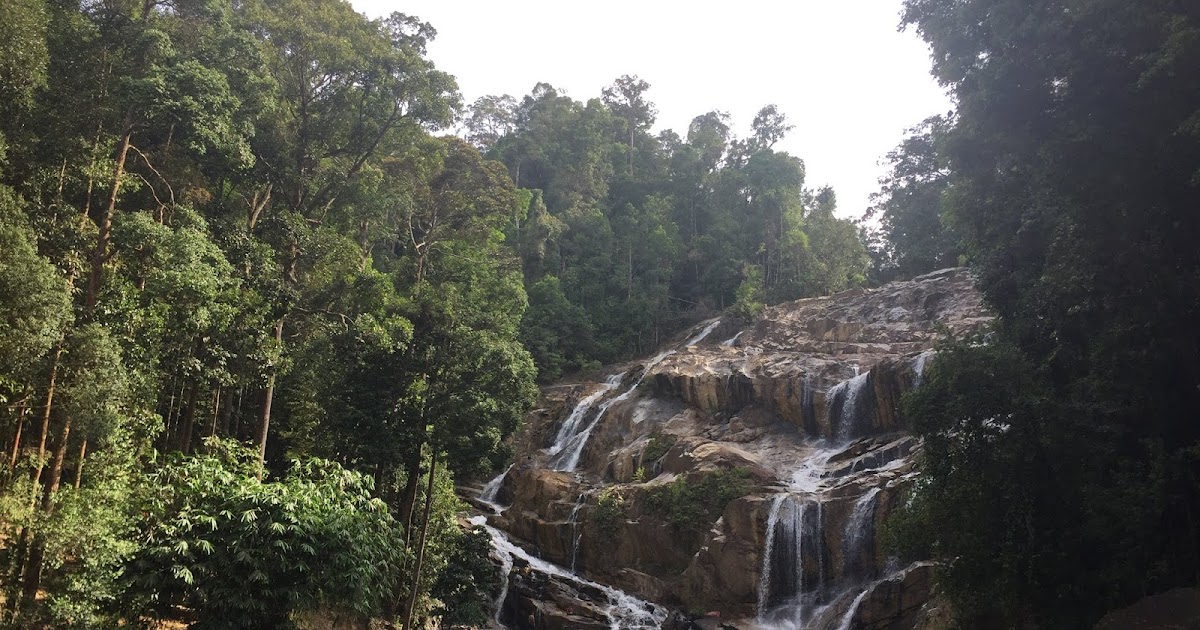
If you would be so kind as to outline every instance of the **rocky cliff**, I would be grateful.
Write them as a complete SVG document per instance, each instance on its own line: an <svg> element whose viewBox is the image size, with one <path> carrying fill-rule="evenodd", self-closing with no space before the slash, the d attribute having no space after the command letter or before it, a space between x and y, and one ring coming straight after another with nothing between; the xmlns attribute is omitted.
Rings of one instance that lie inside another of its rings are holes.
<svg viewBox="0 0 1200 630"><path fill-rule="evenodd" d="M481 491L481 503L494 508L491 525L511 576L498 619L516 628L685 627L692 623L666 613L667 607L704 615L741 628L907 629L929 616L930 565L890 566L875 533L915 478L913 456L921 447L906 432L897 408L902 392L919 385L924 364L938 335L974 330L989 319L965 269L948 269L873 290L857 290L769 307L749 329L711 319L647 360L615 367L599 378L544 388L540 408L531 413L516 442L518 461Z"/></svg>

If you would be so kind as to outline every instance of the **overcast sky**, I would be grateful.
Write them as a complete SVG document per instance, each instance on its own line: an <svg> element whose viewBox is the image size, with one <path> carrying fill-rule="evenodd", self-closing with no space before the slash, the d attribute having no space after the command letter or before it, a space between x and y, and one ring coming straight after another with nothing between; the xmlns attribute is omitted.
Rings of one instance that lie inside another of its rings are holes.
<svg viewBox="0 0 1200 630"><path fill-rule="evenodd" d="M579 101L599 96L601 89L622 74L634 74L650 83L649 99L658 107L657 129L672 128L683 136L692 117L714 109L729 112L737 135L748 136L750 120L761 106L775 102L796 128L777 147L805 160L808 187L834 186L842 216L859 216L884 169L879 160L903 138L903 131L931 115L945 113L952 107L949 98L930 76L927 49L914 32L897 32L901 0L749 0L714 2L671 0L599 0L592 2L564 0L351 0L357 9L374 18L398 10L430 22L439 33L428 53L438 67L456 76L466 103L486 94L526 95L538 81L549 83Z"/></svg>

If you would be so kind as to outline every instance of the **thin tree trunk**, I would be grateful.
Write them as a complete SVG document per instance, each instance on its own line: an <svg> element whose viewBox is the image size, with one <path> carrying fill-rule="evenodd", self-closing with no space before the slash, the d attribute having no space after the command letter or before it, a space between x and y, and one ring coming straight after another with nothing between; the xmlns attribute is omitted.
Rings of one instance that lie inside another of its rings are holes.
<svg viewBox="0 0 1200 630"><path fill-rule="evenodd" d="M278 367L278 356L276 366L269 375L264 397L263 405L256 437L256 441L259 448L260 477L261 475L261 467L265 459L267 439L271 416L271 410ZM282 356L282 343L284 322L286 316L281 316L275 327L276 352Z"/></svg>
<svg viewBox="0 0 1200 630"><path fill-rule="evenodd" d="M416 600L420 590L420 579L425 551L430 517L433 503L437 458L437 450L431 446L431 459L422 522L421 532L417 550L416 561L408 603L406 609L404 629L408 630L412 628L413 615L415 610Z"/></svg>
<svg viewBox="0 0 1200 630"><path fill-rule="evenodd" d="M216 437L217 431L217 425L221 402L221 387L218 385L213 394L212 413L211 424L209 433L209 437Z"/></svg>
<svg viewBox="0 0 1200 630"><path fill-rule="evenodd" d="M107 256L107 249L116 204L119 194L127 156L131 143L133 117L131 112L126 114L121 138L118 148L113 173L114 178L106 208L98 226L99 230L95 249L92 255L91 266L85 304L86 312L90 314L94 311L100 287L103 265Z"/></svg>
<svg viewBox="0 0 1200 630"><path fill-rule="evenodd" d="M187 401L182 421L182 426L179 443L179 450L186 455L190 454L194 423L197 393L199 386L194 383L189 386Z"/></svg>
<svg viewBox="0 0 1200 630"><path fill-rule="evenodd" d="M61 482L64 461L72 422L72 418L68 416L63 426L59 444L56 448L49 481L43 492L41 507L42 519L52 515L54 510L54 497L58 490ZM40 584L45 552L45 541L42 535L38 534L34 538L23 582L22 608L28 609L33 606Z"/></svg>
<svg viewBox="0 0 1200 630"><path fill-rule="evenodd" d="M81 444L77 463L75 472L74 487L77 491L81 486L82 472L85 460L88 445L88 441L85 437Z"/></svg>
<svg viewBox="0 0 1200 630"><path fill-rule="evenodd" d="M15 466L19 453L23 428L28 410L28 406L23 403L19 415L11 453L8 474L10 481L15 473Z"/></svg>
<svg viewBox="0 0 1200 630"><path fill-rule="evenodd" d="M405 549L411 548L412 515L414 514L420 475L420 448L416 448L416 454L406 462L406 483L400 501L400 521L403 525L405 533Z"/></svg>
<svg viewBox="0 0 1200 630"><path fill-rule="evenodd" d="M63 351L62 343L60 342L53 355L45 406L43 414L38 450L38 456L36 468L32 476L35 488L40 481L44 462L46 446L56 385L56 381L61 355Z"/></svg>

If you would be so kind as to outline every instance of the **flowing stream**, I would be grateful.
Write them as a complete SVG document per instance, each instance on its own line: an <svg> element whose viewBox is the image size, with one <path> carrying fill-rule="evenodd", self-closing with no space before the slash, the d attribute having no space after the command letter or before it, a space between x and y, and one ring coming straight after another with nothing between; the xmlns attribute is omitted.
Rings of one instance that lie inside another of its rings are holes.
<svg viewBox="0 0 1200 630"><path fill-rule="evenodd" d="M483 487L478 498L481 502L486 504L497 514L501 513L505 508L497 502L498 495L501 488L506 477L513 468L514 464L505 469L504 471L492 479Z"/></svg>
<svg viewBox="0 0 1200 630"><path fill-rule="evenodd" d="M578 547L583 533L579 530L578 513L585 503L587 491L580 493L580 494L569 516L568 523L570 525L573 539L572 544L570 572L576 573L576 568L578 551Z"/></svg>
<svg viewBox="0 0 1200 630"><path fill-rule="evenodd" d="M578 430L587 412L594 403L620 384L625 373L610 376L601 390L581 401L572 412L556 435L555 444L548 450L552 457L550 464L553 470L571 472L575 471L590 436L610 407L631 397L636 393L638 387L654 367L670 356L676 354L677 350L668 350L657 355L645 364L639 377L628 389L619 395L602 403L596 415L582 431ZM710 323L697 335L686 342L684 346L695 345L707 337L721 322L717 319Z"/></svg>
<svg viewBox="0 0 1200 630"><path fill-rule="evenodd" d="M829 553L827 546L825 508L828 492L839 480L830 479L829 461L846 449L870 427L870 417L874 412L870 383L870 371L856 371L856 375L831 387L826 394L828 415L835 437L831 443L817 441L815 450L802 460L792 475L786 491L774 497L769 512L759 580L756 624L759 628L774 630L806 630L810 628L848 630L859 607L878 577L874 559L875 534L874 523L881 487L870 487L853 501L841 538L842 571L836 577L828 567ZM933 352L924 352L914 359L915 382L919 385L926 360ZM855 595L844 612L829 619L839 601L844 605L851 594ZM886 470L901 464L902 460L883 463L873 470Z"/></svg>
<svg viewBox="0 0 1200 630"><path fill-rule="evenodd" d="M491 538L493 548L501 562L503 573L501 594L496 603L496 620L499 625L504 602L509 586L509 575L516 559L523 561L534 571L579 586L584 586L603 592L607 600L607 606L603 611L611 630L658 630L667 618L668 610L637 598L617 589L579 577L566 569L532 556L523 549L511 542L503 532L487 524L485 516L475 516L470 521L472 525L483 526Z"/></svg>

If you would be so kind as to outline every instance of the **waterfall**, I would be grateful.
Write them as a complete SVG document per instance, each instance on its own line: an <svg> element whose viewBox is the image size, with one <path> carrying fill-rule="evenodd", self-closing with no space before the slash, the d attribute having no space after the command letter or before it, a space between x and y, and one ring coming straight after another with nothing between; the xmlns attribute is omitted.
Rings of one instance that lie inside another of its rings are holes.
<svg viewBox="0 0 1200 630"><path fill-rule="evenodd" d="M571 528L571 533L573 538L570 569L572 573L576 573L576 565L578 549L582 534L579 530L578 514L585 502L587 491L580 493L567 521Z"/></svg>
<svg viewBox="0 0 1200 630"><path fill-rule="evenodd" d="M491 507L494 512L498 514L502 512L505 508L496 502L497 497L505 479L515 464L512 464L501 473L492 479L483 487L478 498L483 503Z"/></svg>
<svg viewBox="0 0 1200 630"><path fill-rule="evenodd" d="M485 517L477 516L469 520L472 525L483 526L491 538L493 549L499 557L504 573L501 597L498 601L496 618L498 623L508 589L508 580L515 557L528 564L532 570L580 586L585 586L603 592L608 601L608 607L604 612L613 630L658 630L667 619L667 611L659 606L636 598L617 589L582 578L561 567L532 556L520 547L512 543L503 532L487 524Z"/></svg>
<svg viewBox="0 0 1200 630"><path fill-rule="evenodd" d="M757 615L760 620L764 617L768 609L769 601L771 575L775 536L779 514L782 504L788 495L781 494L776 496L772 503L768 516L764 546L762 566L760 573L757 594Z"/></svg>
<svg viewBox="0 0 1200 630"><path fill-rule="evenodd" d="M573 472L577 466L583 451L592 432L609 409L615 404L628 399L633 396L639 386L654 367L670 356L676 354L677 350L668 350L657 355L645 364L641 374L631 387L618 396L604 402L600 407L595 417L583 431L574 432L586 413L586 408L576 416L575 410L560 429L555 445L550 451L554 458L551 462L551 469L558 471ZM686 342L684 346L695 345L707 337L720 323L720 318L708 324L700 333ZM594 395L584 400L589 406L600 397ZM566 431L568 423L572 423L570 437ZM621 379L617 378L613 386L619 385ZM613 382L614 378L610 377L608 382Z"/></svg>
<svg viewBox="0 0 1200 630"><path fill-rule="evenodd" d="M874 518L878 495L880 491L880 487L874 487L864 494L856 501L843 538L843 560L845 564L847 574L857 578L866 577L870 574L873 567L867 566L861 566L863 555L874 546Z"/></svg>
<svg viewBox="0 0 1200 630"><path fill-rule="evenodd" d="M579 427L587 413L595 402L605 396L620 384L625 374L625 372L609 375L600 389L579 401L559 428L554 442L548 449L549 455L557 455L578 432Z"/></svg>
<svg viewBox="0 0 1200 630"><path fill-rule="evenodd" d="M724 347L730 347L734 346L738 339L745 331L745 330L737 332L733 337L722 342L720 345Z"/></svg>
<svg viewBox="0 0 1200 630"><path fill-rule="evenodd" d="M698 335L687 342L684 346L691 346L699 343L704 339L714 330L720 325L721 321L720 319L716 319L706 326Z"/></svg>
<svg viewBox="0 0 1200 630"><path fill-rule="evenodd" d="M822 603L829 582L826 570L826 552L824 540L824 510L822 501L808 501L791 494L779 495L773 504L768 526L767 548L765 552L758 593L758 615L760 622L802 624L811 616L817 604ZM813 563L806 567L806 561Z"/></svg>
<svg viewBox="0 0 1200 630"><path fill-rule="evenodd" d="M934 354L934 350L928 350L921 353L916 357L913 368L915 375L913 387L919 387L923 382L924 378L923 374L928 359Z"/></svg>
<svg viewBox="0 0 1200 630"><path fill-rule="evenodd" d="M767 521L764 549L757 594L757 616L759 625L784 623L786 627L800 627L807 613L811 616L813 605L819 602L827 588L828 579L824 538L824 501L822 497L824 468L839 449L819 446L804 459L792 474L786 492L776 496L772 503ZM815 562L806 573L805 559Z"/></svg>
<svg viewBox="0 0 1200 630"><path fill-rule="evenodd" d="M592 432L611 406L630 398L652 368L669 356L676 353L672 350L660 354L650 360L644 368L642 373L630 388L618 396L602 403L594 419L582 430L569 437L562 446L558 448L556 457L550 462L553 470L571 472L575 470L588 440Z"/></svg>
<svg viewBox="0 0 1200 630"><path fill-rule="evenodd" d="M870 371L868 370L829 389L827 396L831 429L839 441L846 442L856 437L864 429L862 416L869 410L869 401L863 397L869 388Z"/></svg>
<svg viewBox="0 0 1200 630"><path fill-rule="evenodd" d="M850 630L853 618L863 600L870 591L870 587L861 591L854 600L840 621L837 630Z"/></svg>

